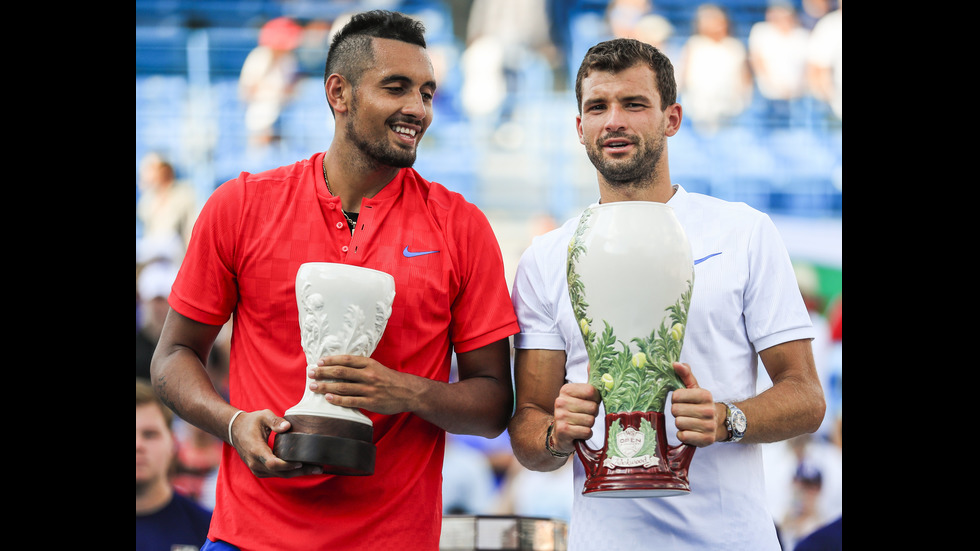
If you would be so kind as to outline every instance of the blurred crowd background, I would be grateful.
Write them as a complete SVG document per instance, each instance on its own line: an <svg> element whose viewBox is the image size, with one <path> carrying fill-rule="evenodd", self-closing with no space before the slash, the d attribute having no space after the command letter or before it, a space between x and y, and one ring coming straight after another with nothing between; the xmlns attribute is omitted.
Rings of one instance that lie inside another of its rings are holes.
<svg viewBox="0 0 980 551"><path fill-rule="evenodd" d="M803 293L821 336L813 345L828 401L827 421L817 434L765 447L773 514L786 548L842 513L842 293L842 107L841 94L842 0L575 0L136 0L136 324L137 377L145 376L166 307L166 298L198 210L217 186L244 171L259 171L306 158L329 147L334 125L323 95L323 69L331 33L353 13L374 8L394 9L423 19L439 82L433 123L422 142L416 167L423 176L460 192L486 212L499 239L510 279L522 251L534 236L556 226L598 198L595 175L575 132L574 76L583 55L592 44L614 36L630 36L660 46L674 62L685 119L681 132L668 142L672 179L686 189L749 204L771 215L788 245ZM533 474L515 463L506 434L494 440L450 436L445 471L446 513L523 515L568 519L572 493L570 470ZM179 491L210 507L220 441L178 421L178 458L173 482ZM223 335L209 365L216 387L221 390L227 368L227 336Z"/></svg>

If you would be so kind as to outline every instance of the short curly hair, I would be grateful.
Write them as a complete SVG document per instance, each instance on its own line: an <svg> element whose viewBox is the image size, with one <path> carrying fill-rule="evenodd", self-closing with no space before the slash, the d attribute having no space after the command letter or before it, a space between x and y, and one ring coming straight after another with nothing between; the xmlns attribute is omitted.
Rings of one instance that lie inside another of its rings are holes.
<svg viewBox="0 0 980 551"><path fill-rule="evenodd" d="M579 112L581 114L582 100L582 82L592 71L600 71L616 73L639 64L646 64L655 74L657 87L661 100L661 109L665 109L676 102L677 94L677 86L672 63L666 55L654 46L634 39L620 38L602 42L591 47L586 54L577 73L575 91Z"/></svg>

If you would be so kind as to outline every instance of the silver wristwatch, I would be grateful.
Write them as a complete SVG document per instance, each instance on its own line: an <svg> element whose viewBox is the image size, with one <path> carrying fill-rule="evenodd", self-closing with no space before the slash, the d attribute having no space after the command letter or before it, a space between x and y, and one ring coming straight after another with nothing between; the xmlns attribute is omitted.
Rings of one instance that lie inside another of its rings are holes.
<svg viewBox="0 0 980 551"><path fill-rule="evenodd" d="M728 437L726 442L737 442L741 440L744 435L747 425L747 420L745 414L736 406L731 402L723 402L727 409L727 413L725 423L726 428L728 431Z"/></svg>

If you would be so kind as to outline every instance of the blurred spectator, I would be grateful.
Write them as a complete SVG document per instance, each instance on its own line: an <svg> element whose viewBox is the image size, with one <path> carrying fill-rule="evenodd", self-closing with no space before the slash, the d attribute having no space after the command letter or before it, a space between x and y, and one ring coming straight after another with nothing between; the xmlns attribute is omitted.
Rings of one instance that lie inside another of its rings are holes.
<svg viewBox="0 0 980 551"><path fill-rule="evenodd" d="M799 541L812 533L826 523L827 519L821 508L820 496L823 483L821 471L815 466L804 461L799 464L793 480L793 499L789 509L779 525L779 533L783 549L793 549Z"/></svg>
<svg viewBox="0 0 980 551"><path fill-rule="evenodd" d="M842 551L842 516L829 524L819 529L808 536L797 544L793 551Z"/></svg>
<svg viewBox="0 0 980 551"><path fill-rule="evenodd" d="M211 513L190 499L175 491L170 481L175 453L175 440L171 429L173 413L160 402L147 382L136 379L136 551L187 551L200 549L205 541L209 528Z"/></svg>
<svg viewBox="0 0 980 551"><path fill-rule="evenodd" d="M295 83L299 75L299 64L294 50L299 46L302 36L302 27L288 17L278 17L267 22L260 31L258 46L249 53L242 67L239 82L240 97L246 106L245 123L251 146L264 146L280 138L278 126L283 107L290 101Z"/></svg>
<svg viewBox="0 0 980 551"><path fill-rule="evenodd" d="M488 457L483 453L459 439L457 435L448 434L446 440L446 447L443 470L443 514L487 515L492 512L492 505L496 489L495 476Z"/></svg>
<svg viewBox="0 0 980 551"><path fill-rule="evenodd" d="M803 435L784 442L765 444L762 448L764 456L769 507L779 530L780 539L784 549L792 549L795 542L807 535L812 531L842 514L842 448L841 419L837 418L831 435L827 439Z"/></svg>
<svg viewBox="0 0 980 551"><path fill-rule="evenodd" d="M672 35L674 31L673 25L664 17L655 13L653 3L649 0L612 0L609 4L606 11L606 18L611 36L615 38L633 38L650 44L666 52L667 41Z"/></svg>
<svg viewBox="0 0 980 551"><path fill-rule="evenodd" d="M811 30L821 18L834 9L835 5L834 0L802 0L800 3L800 17L801 23L807 30Z"/></svg>
<svg viewBox="0 0 980 551"><path fill-rule="evenodd" d="M517 105L520 93L528 91L523 80L526 69L536 63L553 68L559 63L558 54L550 38L550 25L544 0L474 0L471 7L466 36L466 47L460 59L463 78L461 93L462 106L467 115L474 119L488 120L496 125L509 121Z"/></svg>
<svg viewBox="0 0 980 551"><path fill-rule="evenodd" d="M151 262L138 270L137 285L139 325L136 332L136 377L150 379L150 362L158 341L169 307L167 300L177 272L177 266L167 261L158 260Z"/></svg>
<svg viewBox="0 0 980 551"><path fill-rule="evenodd" d="M809 68L808 69L810 85L815 96L829 105L837 118L842 120L842 0L838 8L823 17L818 21L811 34L808 55Z"/></svg>
<svg viewBox="0 0 980 551"><path fill-rule="evenodd" d="M299 71L314 78L322 76L329 47L332 25L329 21L315 19L306 23L302 30L301 37L295 50Z"/></svg>
<svg viewBox="0 0 980 551"><path fill-rule="evenodd" d="M216 482L215 475L219 464L223 441L191 424L176 419L174 431L177 443L176 470L172 478L172 485L181 494L208 508L213 508L212 496L214 492L213 486Z"/></svg>
<svg viewBox="0 0 980 551"><path fill-rule="evenodd" d="M502 482L496 507L496 514L557 519L570 522L574 490L573 471L573 461L566 462L561 468L547 472L530 471L514 460Z"/></svg>
<svg viewBox="0 0 980 551"><path fill-rule="evenodd" d="M669 40L672 36L674 32L674 26L665 18L656 14L648 14L641 18L634 29L634 34L635 38L643 42L648 43L670 55L669 48Z"/></svg>
<svg viewBox="0 0 980 551"><path fill-rule="evenodd" d="M696 130L706 133L711 133L730 123L747 108L751 100L753 83L749 69L746 49L742 42L731 35L730 19L722 8L713 4L702 4L696 11L694 32L685 43L681 56L678 84L685 117L690 118Z"/></svg>
<svg viewBox="0 0 980 551"><path fill-rule="evenodd" d="M606 18L611 36L615 38L629 38L640 39L636 34L636 27L644 16L651 14L653 7L651 0L610 0L606 10Z"/></svg>
<svg viewBox="0 0 980 551"><path fill-rule="evenodd" d="M188 184L177 179L173 165L157 153L149 153L140 162L138 186L139 196L136 208L137 220L142 228L143 239L165 241L177 235L184 247L189 240L191 231L197 215L197 201L194 189Z"/></svg>
<svg viewBox="0 0 980 551"><path fill-rule="evenodd" d="M798 115L802 108L800 102L807 92L806 75L806 63L809 32L801 26L794 8L787 2L781 0L770 5L766 11L765 20L756 23L752 26L748 39L749 60L759 91L765 102L767 120L772 124L784 126L792 121L794 114Z"/></svg>

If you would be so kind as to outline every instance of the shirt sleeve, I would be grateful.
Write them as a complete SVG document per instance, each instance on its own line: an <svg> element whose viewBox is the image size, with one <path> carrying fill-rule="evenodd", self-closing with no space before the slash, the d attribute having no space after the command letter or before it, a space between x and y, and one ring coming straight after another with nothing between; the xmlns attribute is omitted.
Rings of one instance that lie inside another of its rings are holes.
<svg viewBox="0 0 980 551"><path fill-rule="evenodd" d="M515 336L514 348L531 349L565 350L565 342L559 330L556 312L558 306L553 300L549 300L549 291L553 291L556 282L547 280L542 272L537 253L540 249L532 245L523 254L519 262L513 286L512 300L521 331Z"/></svg>
<svg viewBox="0 0 980 551"><path fill-rule="evenodd" d="M814 338L815 334L801 294L788 252L777 229L768 216L763 215L759 219L751 237L749 251L749 278L744 294L744 310L746 331L757 352L788 341Z"/></svg>
<svg viewBox="0 0 980 551"><path fill-rule="evenodd" d="M468 352L509 337L517 332L518 326L507 288L500 247L485 215L474 206L467 205L468 212L463 210L458 211L462 231L460 237L463 241L458 248L462 255L461 267L462 274L460 291L453 304L453 345L456 352Z"/></svg>
<svg viewBox="0 0 980 551"><path fill-rule="evenodd" d="M198 322L213 325L221 325L228 320L237 302L237 280L234 267L235 237L238 233L241 219L242 200L239 181L235 180L218 187L205 204L195 224L189 245L169 298L170 306L179 313Z"/></svg>

